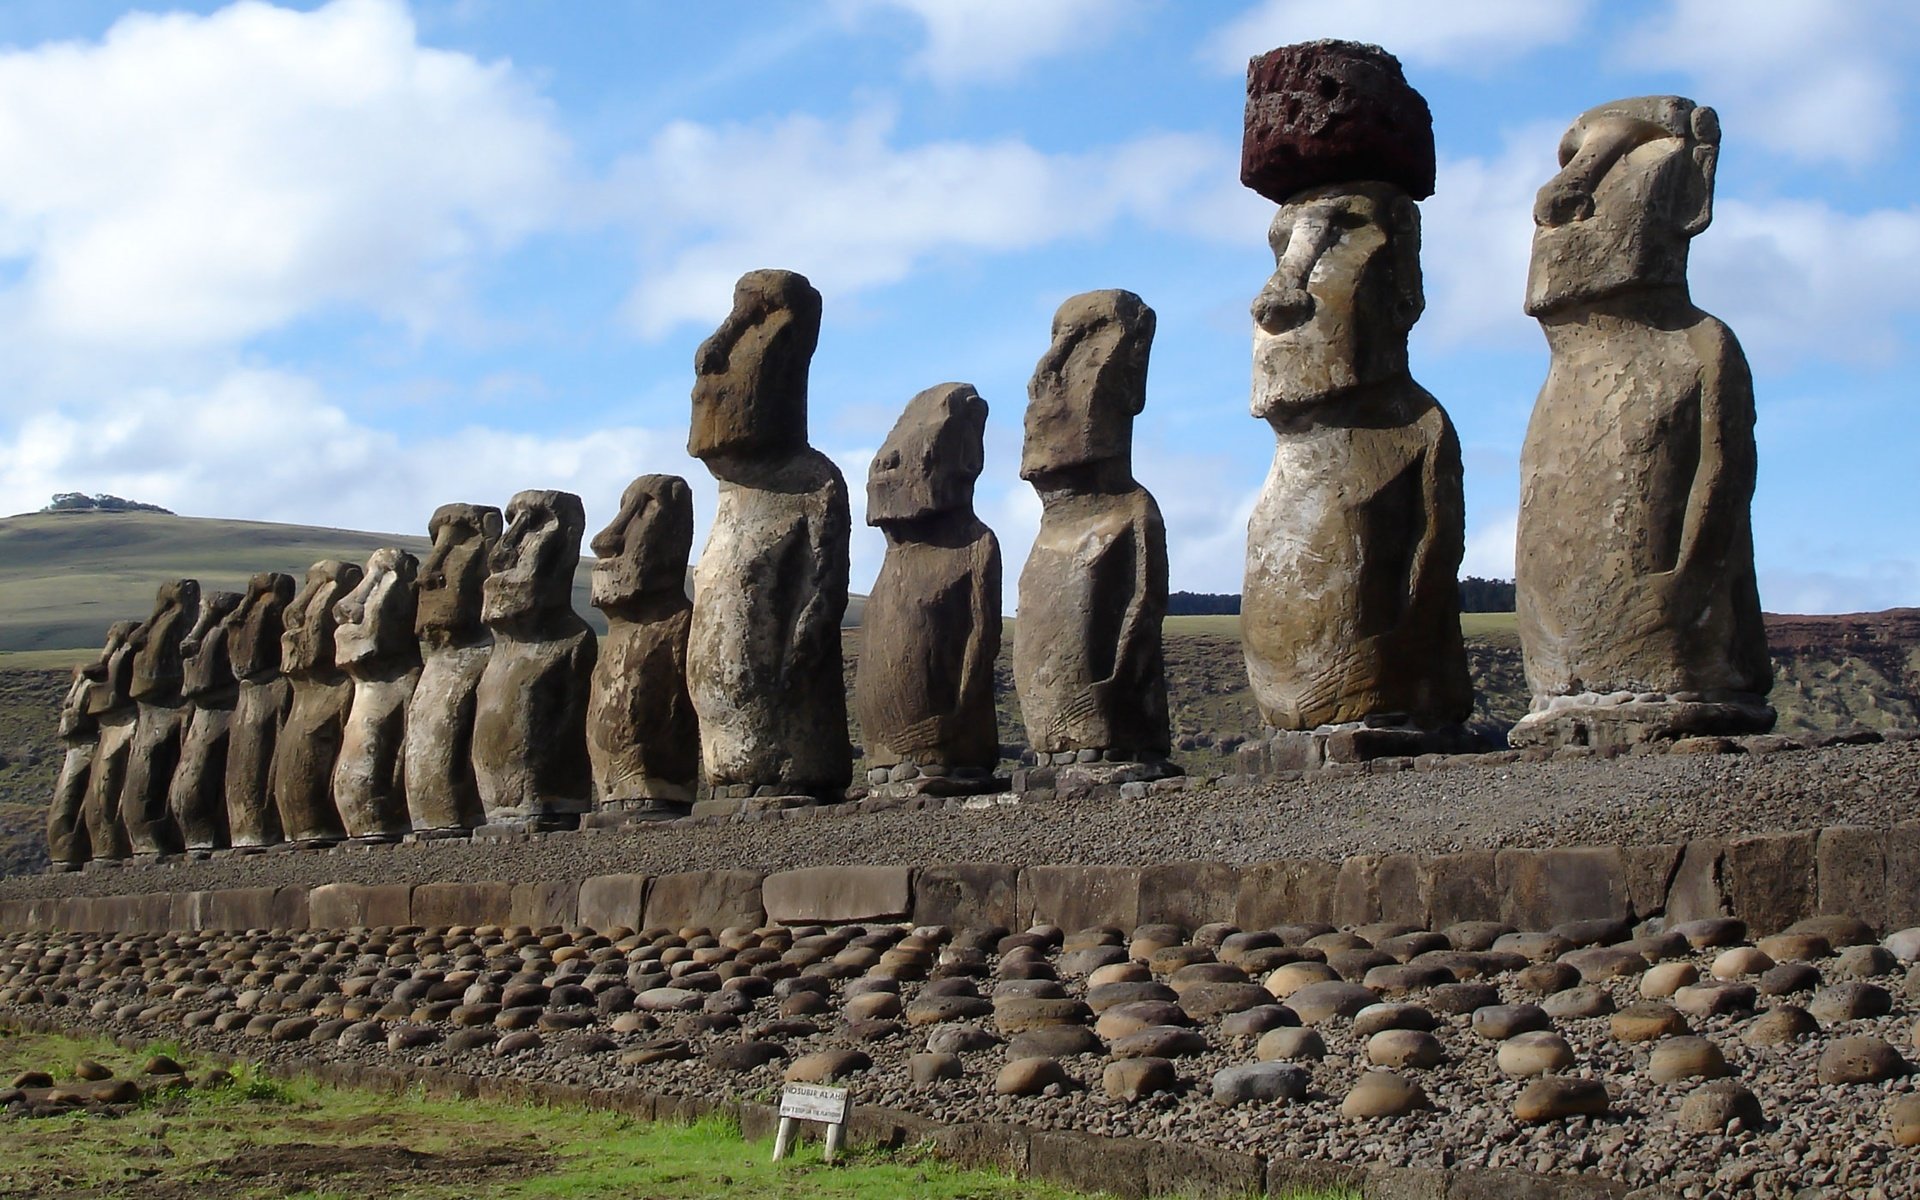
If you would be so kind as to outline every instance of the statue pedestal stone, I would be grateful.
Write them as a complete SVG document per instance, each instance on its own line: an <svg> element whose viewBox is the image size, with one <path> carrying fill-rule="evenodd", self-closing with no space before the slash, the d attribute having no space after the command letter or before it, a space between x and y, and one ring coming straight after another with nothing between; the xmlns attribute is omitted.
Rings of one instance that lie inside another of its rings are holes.
<svg viewBox="0 0 1920 1200"><path fill-rule="evenodd" d="M1384 758L1416 757L1429 754L1460 754L1492 749L1460 724L1427 729L1395 720L1393 715L1379 715L1365 721L1323 725L1310 730L1280 730L1269 727L1262 739L1241 746L1235 756L1247 774L1267 775L1291 771L1313 771L1327 766L1360 764Z"/></svg>
<svg viewBox="0 0 1920 1200"><path fill-rule="evenodd" d="M1049 789L1059 798L1083 796L1102 791L1117 793L1128 784L1147 784L1162 780L1182 777L1185 773L1179 765L1163 757L1144 756L1136 758L1121 752L1085 749L1042 755L1040 764L1013 772L1011 790L1017 794Z"/></svg>
<svg viewBox="0 0 1920 1200"><path fill-rule="evenodd" d="M1732 736L1769 732L1777 716L1764 697L1748 693L1671 694L1618 692L1607 695L1592 693L1552 697L1545 709L1524 716L1508 734L1513 748L1582 746L1605 752L1691 737Z"/></svg>
<svg viewBox="0 0 1920 1200"><path fill-rule="evenodd" d="M983 795L1007 790L1010 779L979 768L962 768L939 764L919 764L909 759L892 764L868 768L868 797L908 799L924 796L941 797Z"/></svg>

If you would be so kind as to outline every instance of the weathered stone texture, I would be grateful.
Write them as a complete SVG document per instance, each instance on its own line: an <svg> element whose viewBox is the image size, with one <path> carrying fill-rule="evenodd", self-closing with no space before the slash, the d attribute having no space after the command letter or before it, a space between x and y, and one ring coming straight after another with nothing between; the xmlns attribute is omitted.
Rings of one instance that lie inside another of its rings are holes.
<svg viewBox="0 0 1920 1200"><path fill-rule="evenodd" d="M483 591L493 548L503 531L503 516L497 508L463 503L440 505L428 522L433 545L419 572L415 627L425 658L405 714L404 776L409 823L416 832L448 832L477 826L485 818L471 759L477 691L492 648L492 634L481 618Z"/></svg>
<svg viewBox="0 0 1920 1200"><path fill-rule="evenodd" d="M1631 916L1624 861L1619 847L1592 846L1535 850L1513 849L1499 851L1496 856L1496 883L1502 898L1501 919L1521 929L1545 930L1566 921L1597 918L1625 919Z"/></svg>
<svg viewBox="0 0 1920 1200"><path fill-rule="evenodd" d="M654 878L647 893L645 925L670 927L702 926L716 931L732 926L756 927L767 919L761 900L762 873L749 870L708 870L674 873Z"/></svg>
<svg viewBox="0 0 1920 1200"><path fill-rule="evenodd" d="M1142 868L1130 866L1039 865L1022 868L1019 882L1022 919L1027 924L1052 923L1070 931L1108 923L1127 929L1138 923Z"/></svg>
<svg viewBox="0 0 1920 1200"><path fill-rule="evenodd" d="M228 650L227 618L239 607L241 594L217 590L204 596L193 626L182 642L183 670L182 695L190 708L183 735L181 755L169 786L168 809L187 850L208 850L229 845L225 790L230 729L239 689Z"/></svg>
<svg viewBox="0 0 1920 1200"><path fill-rule="evenodd" d="M1742 918L1755 936L1778 932L1804 917L1814 915L1816 901L1815 882L1816 846L1814 832L1759 835L1728 841L1724 857L1725 884L1732 912Z"/></svg>
<svg viewBox="0 0 1920 1200"><path fill-rule="evenodd" d="M357 564L325 559L309 568L304 586L283 613L282 668L292 687L291 705L275 745L270 785L285 839L299 843L322 844L340 841L345 835L332 796L332 780L352 699L352 682L335 661L335 604L358 585L363 573Z"/></svg>
<svg viewBox="0 0 1920 1200"><path fill-rule="evenodd" d="M409 923L429 928L453 926L504 925L511 921L512 886L503 882L478 882L474 883L433 883L417 885L410 894Z"/></svg>
<svg viewBox="0 0 1920 1200"><path fill-rule="evenodd" d="M1241 183L1278 204L1306 188L1376 179L1393 184L1420 201L1433 193L1436 165L1431 113L1424 98L1407 83L1397 58L1376 46L1347 41L1325 40L1283 46L1249 61L1241 166Z"/></svg>
<svg viewBox="0 0 1920 1200"><path fill-rule="evenodd" d="M135 855L178 853L182 848L179 829L168 809L168 795L180 753L188 713L181 695L184 670L180 644L195 622L201 595L197 580L185 579L160 585L153 613L131 638L135 649L129 691L137 706L135 729L128 756L120 808L130 848Z"/></svg>
<svg viewBox="0 0 1920 1200"><path fill-rule="evenodd" d="M92 857L84 812L92 766L99 741L99 724L89 709L93 691L101 685L88 677L89 666L74 667L69 688L62 702L58 732L66 751L46 817L49 859L58 866L77 867ZM112 647L110 643L94 665L98 666Z"/></svg>
<svg viewBox="0 0 1920 1200"><path fill-rule="evenodd" d="M420 646L415 632L418 560L406 551L390 547L377 549L367 562L360 583L336 605L336 659L353 683L353 696L333 777L335 799L346 835L357 840L395 840L410 830L404 778L405 717L421 670Z"/></svg>
<svg viewBox="0 0 1920 1200"><path fill-rule="evenodd" d="M1009 864L944 864L919 868L914 880L911 920L916 924L944 924L956 929L993 924L1013 928L1020 920L1018 880L1021 869Z"/></svg>
<svg viewBox="0 0 1920 1200"><path fill-rule="evenodd" d="M100 658L84 670L95 685L88 695L87 711L99 733L83 808L83 821L93 859L125 859L130 853L125 826L121 816L121 798L133 736L136 714L130 691L133 654L132 637L138 626L129 620L111 625Z"/></svg>
<svg viewBox="0 0 1920 1200"><path fill-rule="evenodd" d="M226 621L227 645L231 667L239 683L229 734L224 791L230 844L251 847L277 844L283 836L278 809L272 799L271 783L278 736L292 702L291 685L281 672L284 612L295 597L295 581L287 574L269 572L253 575L239 606Z"/></svg>

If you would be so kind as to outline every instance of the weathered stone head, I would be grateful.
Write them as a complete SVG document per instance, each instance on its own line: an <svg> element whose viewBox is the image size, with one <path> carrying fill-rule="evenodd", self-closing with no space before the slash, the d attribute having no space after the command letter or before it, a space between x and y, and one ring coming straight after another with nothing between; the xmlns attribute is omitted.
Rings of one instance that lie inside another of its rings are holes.
<svg viewBox="0 0 1920 1200"><path fill-rule="evenodd" d="M571 612L571 590L584 530L584 507L578 495L554 490L528 490L514 495L506 509L507 528L490 553L490 573L483 586L482 618L491 626L536 618L546 613Z"/></svg>
<svg viewBox="0 0 1920 1200"><path fill-rule="evenodd" d="M1149 355L1156 322L1155 314L1138 295L1122 290L1101 290L1070 297L1058 310L1052 323L1052 343L1039 362L1030 381L1020 477L1033 482L1050 473L1103 462L1130 460L1133 417L1144 408Z"/></svg>
<svg viewBox="0 0 1920 1200"><path fill-rule="evenodd" d="M632 481L623 494L619 511L610 523L592 539L591 548L597 559L592 574L592 604L612 614L653 593L684 593L686 571L693 538L693 500L687 481L674 475L644 475Z"/></svg>
<svg viewBox="0 0 1920 1200"><path fill-rule="evenodd" d="M1268 418L1407 372L1407 335L1423 309L1419 213L1409 195L1389 183L1363 183L1315 188L1296 195L1277 211L1268 233L1277 268L1255 301L1253 415Z"/></svg>
<svg viewBox="0 0 1920 1200"><path fill-rule="evenodd" d="M405 550L383 546L370 555L358 585L334 606L336 661L343 667L358 663L394 659L418 661L418 643L414 632L417 603L418 560Z"/></svg>
<svg viewBox="0 0 1920 1200"><path fill-rule="evenodd" d="M99 657L82 669L92 686L87 698L87 713L96 716L131 703L130 687L134 650L132 639L140 624L132 621L119 621L110 626Z"/></svg>
<svg viewBox="0 0 1920 1200"><path fill-rule="evenodd" d="M1536 317L1634 290L1685 286L1689 241L1709 225L1721 129L1715 111L1678 96L1650 96L1602 104L1580 115L1562 139L1559 150L1560 171L1537 194L1526 311Z"/></svg>
<svg viewBox="0 0 1920 1200"><path fill-rule="evenodd" d="M183 579L162 584L157 592L154 613L132 636L136 652L132 667L131 691L135 700L170 703L178 699L184 673L181 642L193 625L199 604L200 590L197 580Z"/></svg>
<svg viewBox="0 0 1920 1200"><path fill-rule="evenodd" d="M419 571L416 634L428 641L469 641L482 637L486 631L481 617L482 599L492 549L502 535L504 524L499 508L453 502L437 508L428 524L433 546Z"/></svg>
<svg viewBox="0 0 1920 1200"><path fill-rule="evenodd" d="M59 720L59 736L63 739L78 739L87 737L97 731L98 724L91 707L95 690L103 686L88 675L94 664L80 664L72 669L69 689L63 700Z"/></svg>
<svg viewBox="0 0 1920 1200"><path fill-rule="evenodd" d="M358 565L339 560L322 560L309 567L302 590L289 604L283 613L282 666L286 674L323 673L336 669L336 626L335 605L361 582L362 570Z"/></svg>
<svg viewBox="0 0 1920 1200"><path fill-rule="evenodd" d="M1351 41L1325 40L1283 46L1249 61L1241 174L1242 184L1277 203L1285 203L1304 189L1371 179L1396 185L1418 201L1433 193L1436 169L1431 113L1423 97L1407 83L1398 59L1380 47Z"/></svg>
<svg viewBox="0 0 1920 1200"><path fill-rule="evenodd" d="M213 591L202 598L197 619L181 645L184 664L183 694L187 699L195 700L232 688L236 681L228 646L229 634L225 621L241 604L242 594L228 591Z"/></svg>
<svg viewBox="0 0 1920 1200"><path fill-rule="evenodd" d="M228 634L227 647L234 674L242 680L269 679L280 672L284 613L295 596L295 581L291 575L277 572L262 572L251 577L246 591L238 606L227 620Z"/></svg>
<svg viewBox="0 0 1920 1200"><path fill-rule="evenodd" d="M948 383L924 390L912 399L872 462L868 480L867 522L874 527L916 521L950 512L971 512L975 483L984 465L983 437L989 407L970 384Z"/></svg>
<svg viewBox="0 0 1920 1200"><path fill-rule="evenodd" d="M783 270L759 270L743 275L736 286L732 311L697 351L688 454L709 462L730 457L779 457L807 445L808 372L821 327L822 298L803 275Z"/></svg>

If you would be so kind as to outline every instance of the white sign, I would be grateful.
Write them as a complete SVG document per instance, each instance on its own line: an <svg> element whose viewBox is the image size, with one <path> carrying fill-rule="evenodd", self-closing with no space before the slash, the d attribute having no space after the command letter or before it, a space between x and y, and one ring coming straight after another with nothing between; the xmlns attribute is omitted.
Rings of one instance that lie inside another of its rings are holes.
<svg viewBox="0 0 1920 1200"><path fill-rule="evenodd" d="M788 1084L782 1092L779 1114L782 1119L796 1119L829 1124L840 1124L846 1121L851 1105L851 1094L849 1088L802 1084Z"/></svg>

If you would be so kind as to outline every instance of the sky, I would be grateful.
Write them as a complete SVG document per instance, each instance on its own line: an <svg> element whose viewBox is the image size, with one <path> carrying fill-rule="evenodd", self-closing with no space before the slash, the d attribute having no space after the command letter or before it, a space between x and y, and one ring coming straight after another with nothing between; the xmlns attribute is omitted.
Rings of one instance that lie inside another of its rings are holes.
<svg viewBox="0 0 1920 1200"><path fill-rule="evenodd" d="M1273 207L1237 183L1246 59L1280 44L1331 35L1384 44L1432 106L1440 165L1436 194L1422 204L1427 309L1412 338L1413 375L1450 411L1464 443L1468 574L1511 578L1520 442L1548 360L1537 325L1521 312L1534 192L1553 175L1559 134L1586 107L1626 96L1675 92L1718 109L1724 132L1714 222L1693 244L1692 293L1740 337L1754 368L1761 469L1752 515L1763 604L1773 612L1841 612L1920 604L1915 376L1920 369L1920 158L1914 151L1920 7L1900 0L1552 0L786 0L548 4L502 0L372 0L131 6L94 0L12 0L0 8L0 514L36 510L56 491L110 492L190 514L420 534L440 502L503 503L522 488L563 488L584 497L591 536L636 474L671 471L690 479L703 541L715 489L685 445L694 349L726 313L734 279L762 266L802 271L824 295L824 326L811 377L811 438L847 475L854 506L852 585L866 591L884 550L862 509L867 464L911 395L945 380L972 382L992 406L977 510L1002 538L1010 590L1038 522L1038 499L1017 476L1025 388L1061 300L1096 287L1137 291L1159 314L1145 410L1136 424L1135 471L1166 515L1173 589L1239 591L1247 517L1273 454L1270 430L1249 415L1251 301L1273 268L1264 233Z"/></svg>

